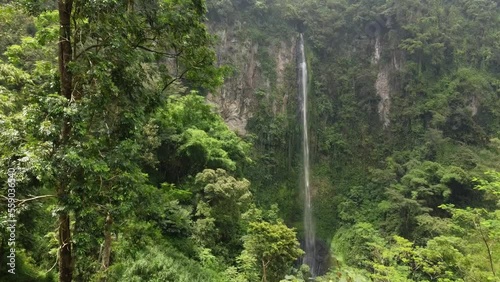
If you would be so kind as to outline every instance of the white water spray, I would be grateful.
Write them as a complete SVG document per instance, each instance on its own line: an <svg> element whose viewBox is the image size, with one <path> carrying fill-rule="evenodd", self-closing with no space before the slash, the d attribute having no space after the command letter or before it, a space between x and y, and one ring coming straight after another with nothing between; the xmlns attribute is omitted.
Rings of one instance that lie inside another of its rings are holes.
<svg viewBox="0 0 500 282"><path fill-rule="evenodd" d="M315 229L312 214L311 191L310 187L309 148L308 134L307 105L307 65L305 57L303 35L300 34L299 70L299 83L300 89L299 89L302 101L302 111L303 133L303 157L304 179L304 220L305 242L305 252L304 263L308 265L313 276L314 277L316 273L316 261L315 238Z"/></svg>

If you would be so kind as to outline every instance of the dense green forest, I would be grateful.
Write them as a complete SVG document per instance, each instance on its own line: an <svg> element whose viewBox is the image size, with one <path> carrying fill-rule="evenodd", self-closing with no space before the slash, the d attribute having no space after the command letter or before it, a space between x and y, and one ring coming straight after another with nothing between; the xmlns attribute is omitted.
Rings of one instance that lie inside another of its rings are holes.
<svg viewBox="0 0 500 282"><path fill-rule="evenodd" d="M175 282L386 281L500 281L500 0L191 0L17 0L0 0L0 221L1 233L0 281L171 281ZM315 223L317 270L303 263L304 228L302 130L310 133L312 204ZM301 126L296 55L298 35L303 33L308 69L308 127ZM213 100L232 95L247 102L244 133L228 127L227 109Z"/></svg>

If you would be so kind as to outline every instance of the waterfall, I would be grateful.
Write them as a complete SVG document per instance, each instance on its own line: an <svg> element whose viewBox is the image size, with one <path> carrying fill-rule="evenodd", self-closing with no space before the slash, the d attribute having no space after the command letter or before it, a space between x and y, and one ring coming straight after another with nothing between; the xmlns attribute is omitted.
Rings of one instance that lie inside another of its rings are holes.
<svg viewBox="0 0 500 282"><path fill-rule="evenodd" d="M301 33L299 42L300 46L298 62L299 62L299 88L302 105L303 145L303 166L304 170L303 174L304 196L304 222L305 244L305 252L304 263L310 267L311 274L314 277L316 273L316 261L315 238L315 231L312 213L311 191L310 186L309 150L308 131L307 108L307 66L304 49L304 41L303 36Z"/></svg>

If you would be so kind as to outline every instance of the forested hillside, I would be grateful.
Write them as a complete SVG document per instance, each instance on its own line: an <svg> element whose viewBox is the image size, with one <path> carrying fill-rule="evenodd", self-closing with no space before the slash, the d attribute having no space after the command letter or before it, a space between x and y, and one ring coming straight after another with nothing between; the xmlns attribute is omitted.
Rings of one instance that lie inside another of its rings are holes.
<svg viewBox="0 0 500 282"><path fill-rule="evenodd" d="M500 2L496 0L379 0L375 1L311 0L124 0L0 1L0 204L0 281L171 281L175 282L340 281L500 281ZM311 197L316 240L314 269L303 263L305 253L303 132L309 132ZM302 127L299 73L299 34L303 34L307 66L308 124Z"/></svg>

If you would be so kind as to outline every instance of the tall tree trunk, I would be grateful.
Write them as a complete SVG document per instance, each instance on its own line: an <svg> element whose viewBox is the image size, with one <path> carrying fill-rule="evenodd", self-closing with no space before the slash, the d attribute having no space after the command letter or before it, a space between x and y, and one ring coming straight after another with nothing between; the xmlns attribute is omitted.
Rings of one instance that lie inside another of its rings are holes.
<svg viewBox="0 0 500 282"><path fill-rule="evenodd" d="M69 212L65 211L60 213L59 218L59 225L58 229L59 233L59 282L68 282L72 281L72 275L73 269L72 265L71 244L70 218L68 213Z"/></svg>
<svg viewBox="0 0 500 282"><path fill-rule="evenodd" d="M61 88L61 94L69 100L71 99L72 89L72 76L68 68L68 64L72 59L71 32L71 17L73 0L59 0L58 7L60 24L59 47L59 68Z"/></svg>
<svg viewBox="0 0 500 282"><path fill-rule="evenodd" d="M104 232L104 243L102 259L102 269L105 270L109 267L110 263L111 247L112 240L111 233L112 218L110 214L108 213L106 218Z"/></svg>
<svg viewBox="0 0 500 282"><path fill-rule="evenodd" d="M72 0L58 0L58 7L60 26L59 42L58 47L59 47L58 54L60 82L61 85L60 94L71 101L72 89L72 76L68 68L68 64L72 59L71 32L71 24ZM59 241L59 282L68 282L72 281L73 269L71 247L71 240L70 219L68 211L65 208L59 215L58 237ZM67 198L68 190L66 185L65 176L61 175L57 190L58 201L60 205L65 205L65 199ZM63 128L61 134L61 143L63 144L68 140L71 128L70 120L64 118L63 123Z"/></svg>

